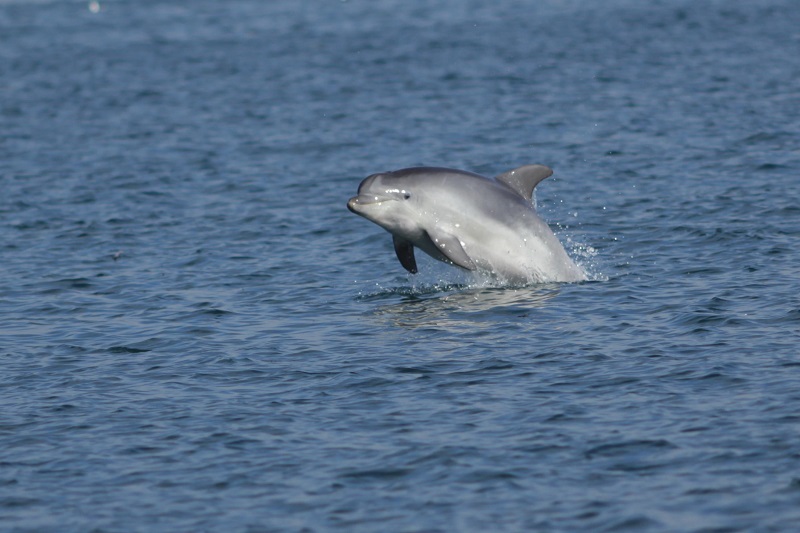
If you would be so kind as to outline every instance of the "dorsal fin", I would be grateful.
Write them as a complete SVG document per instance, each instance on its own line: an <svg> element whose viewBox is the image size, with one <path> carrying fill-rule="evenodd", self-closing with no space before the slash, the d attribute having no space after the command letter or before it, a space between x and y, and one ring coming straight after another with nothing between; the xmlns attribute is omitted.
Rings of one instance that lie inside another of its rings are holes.
<svg viewBox="0 0 800 533"><path fill-rule="evenodd" d="M532 197L533 191L537 184L554 173L551 168L543 165L526 165L495 176L496 180L506 185L529 201Z"/></svg>

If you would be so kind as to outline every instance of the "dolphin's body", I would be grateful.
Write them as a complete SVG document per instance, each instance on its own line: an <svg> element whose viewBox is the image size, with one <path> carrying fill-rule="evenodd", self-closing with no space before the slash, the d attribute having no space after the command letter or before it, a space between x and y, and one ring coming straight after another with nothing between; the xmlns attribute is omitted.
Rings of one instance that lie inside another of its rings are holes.
<svg viewBox="0 0 800 533"><path fill-rule="evenodd" d="M393 235L395 251L402 266L412 273L417 273L414 246L434 258L470 271L484 271L503 281L512 283L549 282L573 282L585 280L587 276L570 258L548 225L538 217L532 205L533 190L538 183L552 174L552 169L541 165L526 165L491 179L470 172L444 168L418 167L371 175L361 182L357 195L349 200L347 208L381 226Z"/></svg>

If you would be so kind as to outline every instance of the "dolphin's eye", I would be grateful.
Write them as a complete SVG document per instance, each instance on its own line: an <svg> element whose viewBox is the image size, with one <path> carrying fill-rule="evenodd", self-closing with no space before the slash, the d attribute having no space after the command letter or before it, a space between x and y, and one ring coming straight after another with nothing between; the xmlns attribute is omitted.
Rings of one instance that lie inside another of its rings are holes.
<svg viewBox="0 0 800 533"><path fill-rule="evenodd" d="M385 192L390 195L395 195L395 197L395 198L399 198L396 195L402 195L402 196L404 200L408 200L411 196L411 194L405 190L395 189L389 189Z"/></svg>

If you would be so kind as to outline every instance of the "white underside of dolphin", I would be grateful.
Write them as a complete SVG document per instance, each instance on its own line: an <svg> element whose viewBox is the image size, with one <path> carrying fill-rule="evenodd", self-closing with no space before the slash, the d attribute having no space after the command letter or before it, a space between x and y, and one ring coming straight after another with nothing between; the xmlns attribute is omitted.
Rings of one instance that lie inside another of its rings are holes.
<svg viewBox="0 0 800 533"><path fill-rule="evenodd" d="M532 204L533 190L539 182L552 174L552 169L541 165L527 165L502 174L492 179L461 170L427 167L411 168L371 175L360 184L357 195L349 200L347 208L379 225L393 235L394 247L401 264L411 273L417 272L414 248L418 248L433 258L469 271L488 273L493 277L507 283L573 282L585 280L587 275L574 263L547 224L537 215Z"/></svg>

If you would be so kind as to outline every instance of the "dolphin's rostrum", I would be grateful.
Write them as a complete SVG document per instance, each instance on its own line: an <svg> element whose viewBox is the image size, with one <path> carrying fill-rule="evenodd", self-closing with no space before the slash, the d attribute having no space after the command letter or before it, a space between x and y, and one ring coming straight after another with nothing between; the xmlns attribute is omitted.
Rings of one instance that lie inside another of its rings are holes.
<svg viewBox="0 0 800 533"><path fill-rule="evenodd" d="M586 275L570 258L547 224L536 214L531 201L534 188L553 171L544 165L525 165L490 179L470 172L445 168L417 167L370 175L360 183L357 195L349 200L347 208L381 226L393 235L394 248L402 266L411 273L417 273L414 246L440 261L471 271L483 271L508 283L553 282L572 282L586 280Z"/></svg>

